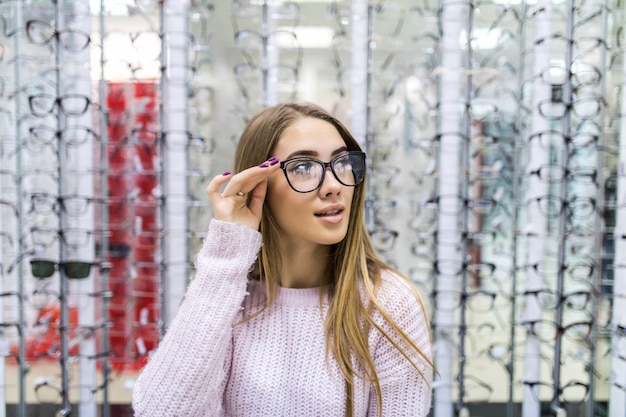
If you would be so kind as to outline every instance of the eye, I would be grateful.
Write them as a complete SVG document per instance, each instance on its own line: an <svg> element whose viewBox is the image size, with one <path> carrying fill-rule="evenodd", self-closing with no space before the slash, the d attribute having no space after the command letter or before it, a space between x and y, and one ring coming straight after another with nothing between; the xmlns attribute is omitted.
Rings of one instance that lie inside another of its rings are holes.
<svg viewBox="0 0 626 417"><path fill-rule="evenodd" d="M302 160L300 161L295 161L291 163L288 167L288 171L289 175L300 176L310 176L315 169L315 162L307 160Z"/></svg>
<svg viewBox="0 0 626 417"><path fill-rule="evenodd" d="M333 166L334 166L335 171L343 171L350 168L351 166L350 159L349 155L342 155L337 158L334 162Z"/></svg>

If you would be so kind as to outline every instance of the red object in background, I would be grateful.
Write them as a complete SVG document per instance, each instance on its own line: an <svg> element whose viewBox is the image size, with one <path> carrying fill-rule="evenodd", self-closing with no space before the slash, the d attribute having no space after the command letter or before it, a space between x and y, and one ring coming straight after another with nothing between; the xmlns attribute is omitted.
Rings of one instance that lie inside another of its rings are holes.
<svg viewBox="0 0 626 417"><path fill-rule="evenodd" d="M140 367L144 365L149 352L156 349L159 341L159 330L157 324L159 313L160 271L154 264L160 241L158 231L158 209L155 196L159 186L158 164L158 146L153 133L159 130L157 122L157 107L158 91L153 83L138 83L133 85L135 116L133 126L133 167L139 171L134 174L134 191L136 195L134 205L135 212L134 227L134 239L131 247L134 264L135 276L132 283L132 296L134 303L134 314L133 318L134 330L132 347L136 358L135 366Z"/></svg>
<svg viewBox="0 0 626 417"><path fill-rule="evenodd" d="M25 349L27 361L42 360L48 360L57 361L61 354L59 329L61 325L59 305L54 305L38 310L35 325L35 333L27 339ZM74 340L78 335L78 310L75 306L68 309L68 321L67 326L69 346L69 355L75 355L78 353L78 346ZM18 353L18 346L13 346L11 350L14 354Z"/></svg>
<svg viewBox="0 0 626 417"><path fill-rule="evenodd" d="M129 293L128 289L130 261L129 256L131 251L132 237L128 221L132 213L127 196L132 190L132 178L129 178L128 171L132 156L127 146L131 118L128 112L132 107L132 98L127 94L128 86L123 83L110 83L107 98L107 109L110 115L107 126L107 136L109 143L107 150L107 161L110 172L107 173L108 193L107 197L112 204L107 205L109 227L111 231L107 256L111 264L108 279L108 288L112 293L112 297L109 301L107 319L112 323L108 331L108 338L109 348L113 353L110 359L113 367L118 369L130 362L128 344L128 340L132 335L132 328L129 315Z"/></svg>
<svg viewBox="0 0 626 417"><path fill-rule="evenodd" d="M109 275L109 288L114 294L109 303L109 319L112 323L109 333L109 346L114 353L113 366L129 366L137 369L144 365L148 352L158 346L159 334L156 324L159 314L160 275L157 267L147 270L139 265L154 263L155 255L159 249L159 239L156 233L158 209L153 193L159 185L159 176L155 169L156 160L159 156L154 134L158 129L157 105L158 91L154 83L110 83L107 99L108 110L110 114L108 126L109 147L106 151L110 170L108 178L109 194L108 214L111 231L109 243L109 260L113 263Z"/></svg>

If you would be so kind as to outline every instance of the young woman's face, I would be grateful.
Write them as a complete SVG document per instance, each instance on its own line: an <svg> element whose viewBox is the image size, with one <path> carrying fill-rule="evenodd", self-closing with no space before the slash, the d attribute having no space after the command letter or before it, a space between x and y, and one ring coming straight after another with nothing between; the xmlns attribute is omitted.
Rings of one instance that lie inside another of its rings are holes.
<svg viewBox="0 0 626 417"><path fill-rule="evenodd" d="M270 177L266 199L280 229L281 240L292 247L303 244L330 245L338 243L346 236L349 220L354 187L342 185L328 168L321 186L315 191L304 193L295 192L289 184L283 171L279 170ZM298 156L304 156L327 162L336 156L347 151L345 142L332 124L316 118L301 118L284 131L275 148L274 155L282 161Z"/></svg>

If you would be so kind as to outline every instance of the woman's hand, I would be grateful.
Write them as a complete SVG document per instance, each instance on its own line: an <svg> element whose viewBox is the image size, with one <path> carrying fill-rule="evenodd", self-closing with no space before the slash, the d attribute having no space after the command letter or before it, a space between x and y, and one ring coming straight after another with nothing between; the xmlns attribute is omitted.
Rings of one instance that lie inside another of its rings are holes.
<svg viewBox="0 0 626 417"><path fill-rule="evenodd" d="M257 167L247 169L235 175L227 173L214 177L207 187L206 191L211 202L215 218L219 220L243 224L256 230L259 228L263 205L267 189L267 179L280 168L278 158L272 157ZM226 183L223 192L219 189Z"/></svg>

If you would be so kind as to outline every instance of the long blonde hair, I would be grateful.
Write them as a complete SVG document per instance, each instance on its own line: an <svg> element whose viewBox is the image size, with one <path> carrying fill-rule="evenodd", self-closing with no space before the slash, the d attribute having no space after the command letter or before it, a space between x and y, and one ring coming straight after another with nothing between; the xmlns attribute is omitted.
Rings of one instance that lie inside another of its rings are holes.
<svg viewBox="0 0 626 417"><path fill-rule="evenodd" d="M410 339L377 301L376 294L381 284L381 270L393 270L377 256L365 226L363 210L366 196L364 182L355 188L347 235L343 240L332 246L328 274L331 279L328 286L329 305L325 322L327 357L334 356L346 382L346 416L353 417L353 396L355 376L370 382L374 388L379 407L378 414L382 414L382 394L378 377L368 343L368 334L371 328L375 328L396 347L425 379L417 364L410 358L416 356L405 350L374 321L372 312L376 308L400 337L401 341L432 367L432 361ZM260 111L249 121L240 138L235 154L235 173L259 164L270 157L285 129L301 118L317 118L333 125L343 139L349 151L361 151L359 144L341 122L319 106L308 103L283 103ZM264 207L260 227L263 244L250 278L263 280L267 291L267 307L275 300L279 284L277 279L280 268L281 256L278 247L279 231L272 213L267 203ZM365 304L360 292L361 287L366 290L369 302ZM353 358L366 375L360 375L353 365ZM421 303L420 295L415 291L416 299Z"/></svg>

